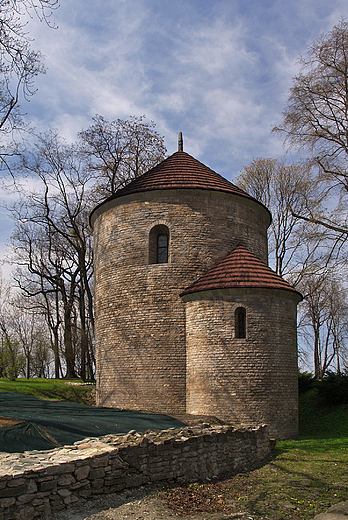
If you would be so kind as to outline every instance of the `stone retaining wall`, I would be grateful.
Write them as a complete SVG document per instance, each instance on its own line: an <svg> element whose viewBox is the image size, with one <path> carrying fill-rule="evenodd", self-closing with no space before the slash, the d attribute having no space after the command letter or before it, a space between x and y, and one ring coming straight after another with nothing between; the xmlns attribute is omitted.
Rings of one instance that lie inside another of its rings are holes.
<svg viewBox="0 0 348 520"><path fill-rule="evenodd" d="M271 454L271 444L266 426L242 429L236 429L231 426L212 427L205 425L198 427L188 427L181 430L172 429L159 432L148 432L140 434L133 431L125 435L110 435L96 439L86 439L60 449L49 451L26 452L22 454L0 454L0 520L31 520L35 518L48 518L51 512L82 503L98 494L118 492L124 489L164 480L183 481L197 481L253 469L267 460Z"/></svg>

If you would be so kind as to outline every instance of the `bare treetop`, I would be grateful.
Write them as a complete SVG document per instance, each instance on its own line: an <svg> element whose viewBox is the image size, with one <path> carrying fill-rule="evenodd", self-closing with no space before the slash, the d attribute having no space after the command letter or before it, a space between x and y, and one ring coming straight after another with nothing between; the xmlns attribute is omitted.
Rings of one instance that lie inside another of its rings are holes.
<svg viewBox="0 0 348 520"><path fill-rule="evenodd" d="M287 144L309 151L312 166L317 168L317 185L321 187L321 200L325 201L326 207L336 207L334 211L323 210L320 214L308 210L306 214L296 215L305 220L318 223L347 238L348 230L347 198L348 194L348 21L343 19L328 33L311 43L306 56L300 58L301 66L300 73L294 78L287 106L283 113L283 124L273 130L284 134Z"/></svg>

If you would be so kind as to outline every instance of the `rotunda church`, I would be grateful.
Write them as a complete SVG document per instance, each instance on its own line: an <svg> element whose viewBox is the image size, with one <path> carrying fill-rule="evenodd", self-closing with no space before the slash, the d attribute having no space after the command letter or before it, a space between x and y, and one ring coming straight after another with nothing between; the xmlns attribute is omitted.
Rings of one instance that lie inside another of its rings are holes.
<svg viewBox="0 0 348 520"><path fill-rule="evenodd" d="M97 405L170 414L211 415L236 425L268 424L271 435L282 439L296 437L298 433L297 359L296 314L301 295L283 279L268 267L267 229L271 221L271 214L264 205L188 154L180 146L178 151L97 206L90 215L94 233L96 347L97 361Z"/></svg>

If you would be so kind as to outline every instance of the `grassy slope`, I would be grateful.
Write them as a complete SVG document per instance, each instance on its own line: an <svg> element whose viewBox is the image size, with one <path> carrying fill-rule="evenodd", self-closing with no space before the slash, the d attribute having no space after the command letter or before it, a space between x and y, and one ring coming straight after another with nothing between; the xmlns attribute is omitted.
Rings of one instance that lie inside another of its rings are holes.
<svg viewBox="0 0 348 520"><path fill-rule="evenodd" d="M338 502L348 500L348 405L339 405L328 407L321 406L317 399L316 390L311 390L300 397L300 436L298 440L277 442L277 456L274 461L259 470L261 474L269 476L269 483L274 483L280 512L273 511L272 519L309 519Z"/></svg>
<svg viewBox="0 0 348 520"><path fill-rule="evenodd" d="M314 389L300 397L300 436L298 440L277 442L276 456L271 462L258 469L247 474L242 474L216 484L194 484L187 487L175 488L168 490L165 497L171 506L178 511L195 512L202 511L213 513L219 511L231 515L247 511L254 520L297 520L312 519L315 515L326 511L331 505L348 499L348 405L321 408Z"/></svg>
<svg viewBox="0 0 348 520"><path fill-rule="evenodd" d="M44 379L18 379L15 381L11 381L5 378L0 378L0 392L12 392L30 395L39 398L46 399L63 400L85 404L94 404L95 400L94 397L95 385L91 384L76 384L76 381L70 382L66 380Z"/></svg>
<svg viewBox="0 0 348 520"><path fill-rule="evenodd" d="M184 488L175 488L168 491L165 495L171 505L181 511L195 512L200 511L216 512L220 510L230 514L249 511L253 519L284 520L300 520L311 519L317 514L324 511L333 504L348 499L348 405L341 405L333 407L323 407L319 405L315 390L311 390L300 397L300 436L298 440L278 442L276 457L268 464L246 475L240 475L216 484L194 484ZM12 391L37 397L90 403L91 386L93 393L94 385L68 385L66 380L19 379L15 382L0 378L0 391Z"/></svg>

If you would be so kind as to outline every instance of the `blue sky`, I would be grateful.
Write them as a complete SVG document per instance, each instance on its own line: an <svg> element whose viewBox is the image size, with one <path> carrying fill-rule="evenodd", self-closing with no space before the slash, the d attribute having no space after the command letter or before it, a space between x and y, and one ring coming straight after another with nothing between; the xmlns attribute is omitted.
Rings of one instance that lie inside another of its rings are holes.
<svg viewBox="0 0 348 520"><path fill-rule="evenodd" d="M230 180L234 179L240 170L255 157L277 157L285 153L281 139L270 132L271 128L281 121L292 79L299 69L298 56L305 53L308 45L344 17L348 17L348 2L343 0L126 0L61 0L61 6L52 16L58 28L54 31L34 18L28 23L28 32L34 38L33 47L45 55L46 74L37 78L36 85L38 91L29 103L22 105L37 131L45 131L50 127L56 128L68 141L74 141L77 132L88 127L94 114L100 114L108 119L145 115L156 123L158 132L164 136L169 155L177 150L177 132L183 131L185 150ZM11 234L11 222L0 214L0 255L4 250L3 244Z"/></svg>
<svg viewBox="0 0 348 520"><path fill-rule="evenodd" d="M59 29L50 30L35 19L29 25L30 34L35 38L34 46L44 52L47 73L36 80L38 92L27 107L28 116L39 131L53 126L72 141L78 131L90 125L92 116L98 113L109 119L143 114L156 122L159 133L165 137L169 154L175 151L178 131L183 131L185 150L231 180L253 157L268 156L275 157L284 153L281 140L270 133L271 127L280 122L292 78L299 70L298 55L306 52L306 47L323 32L327 32L343 16L348 14L348 2L335 0L227 0L218 1L186 0L61 0L61 8L53 14Z"/></svg>

